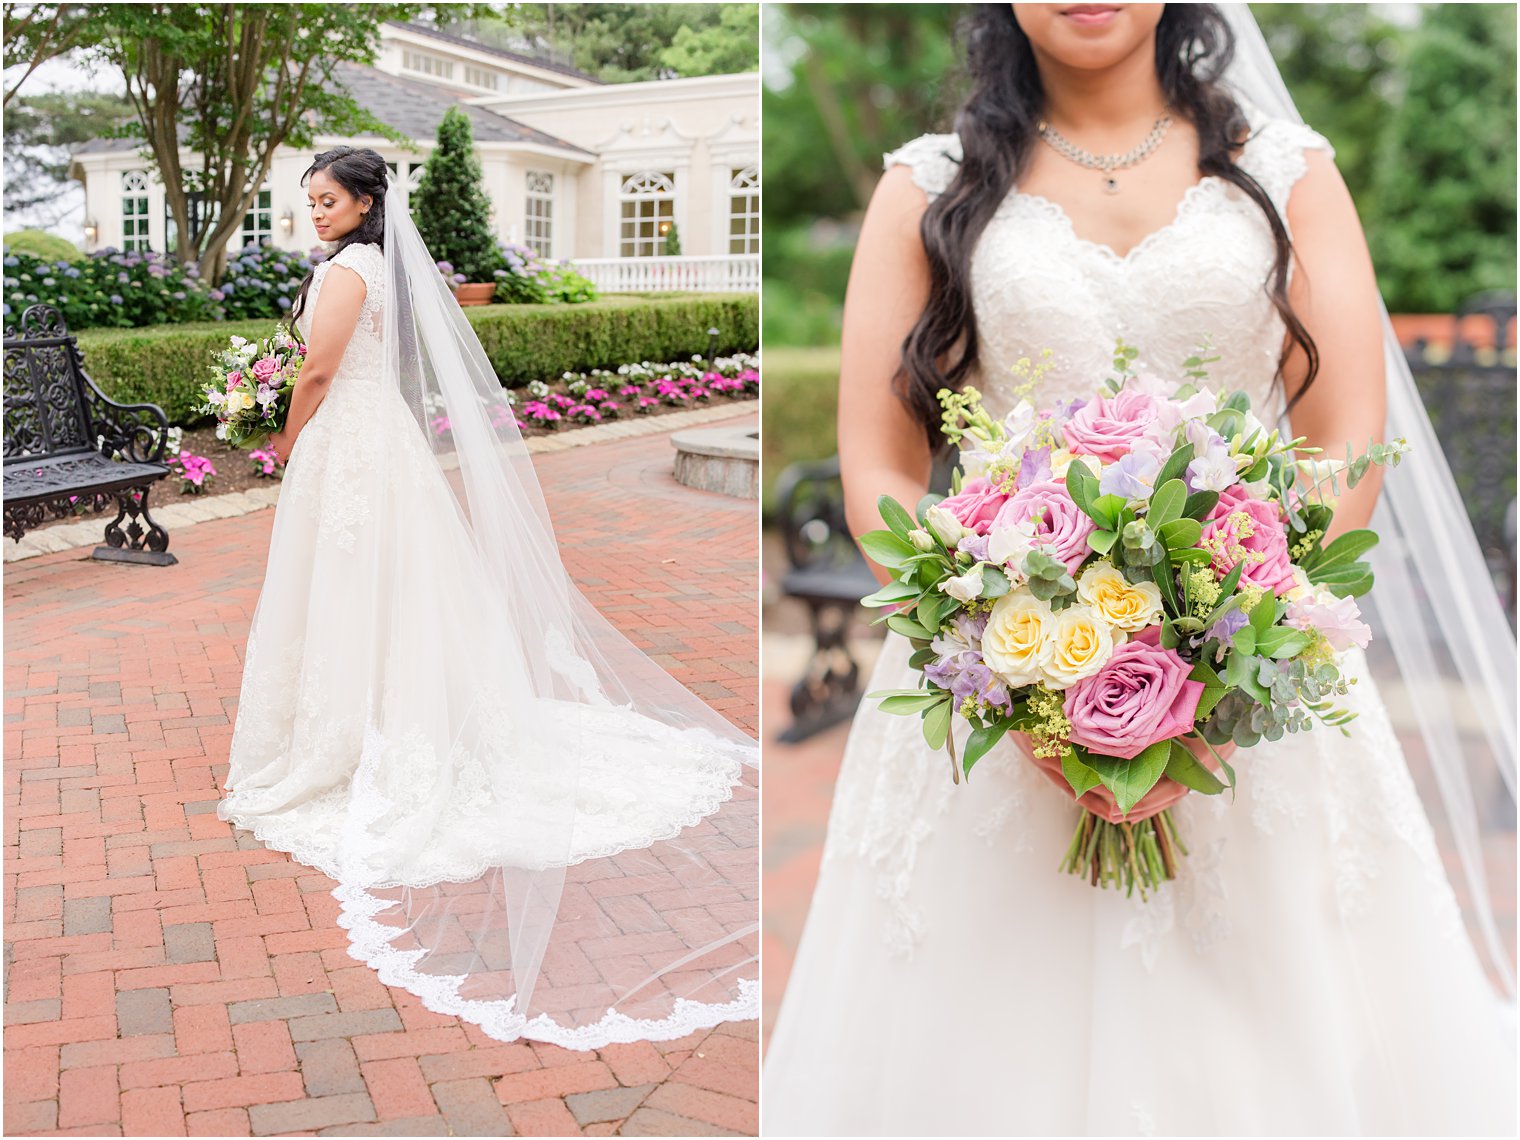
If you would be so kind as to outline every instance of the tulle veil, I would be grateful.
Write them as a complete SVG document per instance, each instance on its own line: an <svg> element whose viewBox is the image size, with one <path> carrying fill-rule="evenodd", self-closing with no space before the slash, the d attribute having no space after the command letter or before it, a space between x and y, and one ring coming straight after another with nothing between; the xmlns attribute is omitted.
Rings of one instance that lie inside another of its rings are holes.
<svg viewBox="0 0 1520 1140"><path fill-rule="evenodd" d="M1449 868L1469 931L1497 989L1514 1002L1514 962L1495 921L1490 892L1492 884L1513 884L1515 872L1516 641L1498 601L1489 571L1388 315L1381 302L1388 405L1385 439L1405 438L1413 449L1401 466L1387 471L1371 526L1382 538L1370 555L1376 586L1361 602L1374 636L1367 655L1376 685L1411 728L1400 732L1402 748L1435 829L1457 864ZM1233 90L1272 115L1303 123L1248 4L1218 4L1235 35L1235 54L1221 77ZM1512 405L1493 409L1495 415L1514 415Z"/></svg>
<svg viewBox="0 0 1520 1140"><path fill-rule="evenodd" d="M420 756L442 759L444 768L483 764L492 794L456 844L480 851L476 866L438 878L405 858L420 838L355 812L337 891L352 954L376 968L384 982L415 992L429 1009L461 1016L502 1041L525 1037L582 1049L638 1039L671 1039L719 1022L758 1015L758 751L754 741L666 673L605 619L578 590L561 561L545 502L511 406L469 322L442 277L399 194L384 209L384 373L416 420L436 467L415 477L446 482L468 542L449 548L470 564L468 596L437 599L378 589L393 610L375 619L413 638L404 663L375 681L372 723L354 780L357 804L395 800L396 770ZM355 569L385 579L425 536L397 533L375 565ZM449 614L450 630L418 637L418 623ZM436 795L441 782L418 779L413 795Z"/></svg>

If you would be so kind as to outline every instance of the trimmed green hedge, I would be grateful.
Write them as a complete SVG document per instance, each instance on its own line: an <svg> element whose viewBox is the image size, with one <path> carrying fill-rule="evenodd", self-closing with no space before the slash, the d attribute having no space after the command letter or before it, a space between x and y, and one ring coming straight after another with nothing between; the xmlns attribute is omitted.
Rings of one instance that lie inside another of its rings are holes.
<svg viewBox="0 0 1520 1140"><path fill-rule="evenodd" d="M764 392L762 422L762 510L767 519L775 517L774 486L783 468L795 461L827 458L837 452L836 419L840 353L837 346L828 348L768 348L764 354Z"/></svg>
<svg viewBox="0 0 1520 1140"><path fill-rule="evenodd" d="M625 362L678 360L709 349L708 328L719 328L718 353L754 350L758 344L758 297L754 294L676 294L613 295L587 304L495 305L464 309L500 379L509 387L558 378L563 372L615 367ZM163 408L171 423L188 426L201 421L195 412L213 355L235 334L253 339L271 334L275 323L268 319L119 329L85 329L77 334L87 373L112 398L126 403L151 402Z"/></svg>

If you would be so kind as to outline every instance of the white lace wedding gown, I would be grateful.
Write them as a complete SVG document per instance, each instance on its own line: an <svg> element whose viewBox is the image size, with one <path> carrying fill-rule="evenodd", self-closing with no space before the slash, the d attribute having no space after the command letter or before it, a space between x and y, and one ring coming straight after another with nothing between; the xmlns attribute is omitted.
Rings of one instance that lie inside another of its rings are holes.
<svg viewBox="0 0 1520 1140"><path fill-rule="evenodd" d="M1360 714L1349 739L1322 729L1240 751L1238 799L1192 795L1173 811L1190 852L1177 880L1146 904L1058 872L1078 809L1006 741L979 762L968 785L952 786L943 755L926 750L918 718L883 714L865 700L853 723L840 770L819 879L762 1071L765 1135L1515 1134L1514 1015L1484 980L1383 704L1366 678L1348 700ZM1121 333L1159 373L1173 370L1206 331L1222 355L1210 378L1269 404L1283 327L1261 285L1273 252L1261 209L1227 182L1211 176L1187 191L1171 222L1124 256L1076 236L1067 216L1049 200L1015 191L1003 202L976 250L971 273L983 354L978 385L995 412L1008 403L1007 367L1049 345L1058 355L1034 402L1087 397L1111 370L1111 346ZM1262 183L1282 215L1308 148L1330 145L1312 129L1248 109L1255 132L1239 163ZM932 198L952 181L955 135L924 135L890 154ZM906 639L889 632L866 691L913 686Z"/></svg>
<svg viewBox="0 0 1520 1140"><path fill-rule="evenodd" d="M299 326L306 335L328 272L335 263L356 271L367 287L358 324L325 396L289 456L273 527L266 574L250 629L225 795L217 814L334 878L352 955L378 968L384 981L417 992L430 1008L467 1017L507 1040L522 1034L580 1049L635 1038L672 1038L722 1020L757 1016L758 984L730 962L690 988L699 1001L646 993L633 1016L610 1010L625 990L669 962L711 954L756 920L753 857L745 867L744 817L753 822L755 793L742 779L746 748L696 727L672 728L592 693L588 700L555 702L536 722L557 725L549 745L573 751L576 761L562 780L507 715L531 691L525 654L539 653L567 677L592 670L560 644L524 646L480 567L460 506L410 409L384 373L385 261L378 245L359 243L317 266ZM496 903L512 914L461 932L448 884L483 883L486 896L525 891L491 869L571 867L558 926L538 972L535 1009L555 1007L532 1023L506 963L536 919L554 914L554 900ZM583 946L628 936L630 921L584 882L620 877L623 908L651 899L636 916L645 958L601 962ZM427 932L433 943L468 940L468 967L419 962L404 927L420 928L421 889L441 885ZM691 828L709 826L721 806L727 842L703 839L707 862L665 845ZM414 909L387 922L383 913L400 899ZM494 992L488 984L492 966L505 976ZM661 881L668 866L682 881ZM701 970L686 962L688 983Z"/></svg>

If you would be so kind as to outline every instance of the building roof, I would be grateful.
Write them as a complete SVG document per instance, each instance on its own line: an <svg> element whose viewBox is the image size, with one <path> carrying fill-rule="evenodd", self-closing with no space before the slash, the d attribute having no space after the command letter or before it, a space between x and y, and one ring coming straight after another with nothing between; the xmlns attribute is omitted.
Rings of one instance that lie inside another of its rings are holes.
<svg viewBox="0 0 1520 1140"><path fill-rule="evenodd" d="M461 101L430 83L398 77L369 66L345 62L338 64L334 72L356 101L382 122L413 139L430 142L436 135L438 125L450 107L458 106L470 117L473 136L476 142L512 142L531 143L564 151L590 159L595 155L569 142L488 109ZM73 149L73 156L138 150L143 145L140 140L123 138L94 138ZM181 127L181 143L187 133Z"/></svg>
<svg viewBox="0 0 1520 1140"><path fill-rule="evenodd" d="M450 107L461 107L471 119L473 136L477 142L525 142L573 152L591 158L591 153L567 141L485 108L466 103L431 83L399 77L365 65L340 63L336 70L341 81L358 103L383 122L413 139L432 140L439 124Z"/></svg>
<svg viewBox="0 0 1520 1140"><path fill-rule="evenodd" d="M544 58L497 47L421 24L399 21L386 21L392 26L403 28L419 34L496 56L581 79L591 83L602 84L600 79L576 68Z"/></svg>

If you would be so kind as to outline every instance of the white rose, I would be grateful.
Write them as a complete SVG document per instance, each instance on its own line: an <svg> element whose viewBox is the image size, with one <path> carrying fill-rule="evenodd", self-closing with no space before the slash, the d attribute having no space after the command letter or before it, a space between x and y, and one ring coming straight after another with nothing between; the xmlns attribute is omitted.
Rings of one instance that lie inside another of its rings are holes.
<svg viewBox="0 0 1520 1140"><path fill-rule="evenodd" d="M964 575L947 578L938 585L941 590L961 602L968 602L978 597L983 587L983 564L977 563Z"/></svg>
<svg viewBox="0 0 1520 1140"><path fill-rule="evenodd" d="M988 557L991 562L1011 565L1015 568L1021 567L1023 559L1035 545L1034 537L1036 522L1027 519L1017 525L997 527L988 533Z"/></svg>
<svg viewBox="0 0 1520 1140"><path fill-rule="evenodd" d="M1019 590L1000 597L990 612L981 642L984 661L992 671L1009 684L1016 687L1034 684L1041 680L1055 648L1054 636L1055 616L1047 603L1036 598L1026 590Z"/></svg>
<svg viewBox="0 0 1520 1140"><path fill-rule="evenodd" d="M953 548L968 531L954 514L941 506L935 505L926 511L926 523L935 536L948 547Z"/></svg>
<svg viewBox="0 0 1520 1140"><path fill-rule="evenodd" d="M1108 562L1095 561L1084 570L1077 582L1077 593L1081 602L1092 607L1105 622L1127 632L1136 632L1161 622L1163 616L1161 592L1154 582L1129 583L1120 571Z"/></svg>
<svg viewBox="0 0 1520 1140"><path fill-rule="evenodd" d="M1108 663L1116 646L1126 639L1123 631L1117 631L1105 621L1092 606L1077 604L1068 607L1055 615L1051 654L1044 666L1045 682L1050 689L1063 690L1081 680L1096 674Z"/></svg>

